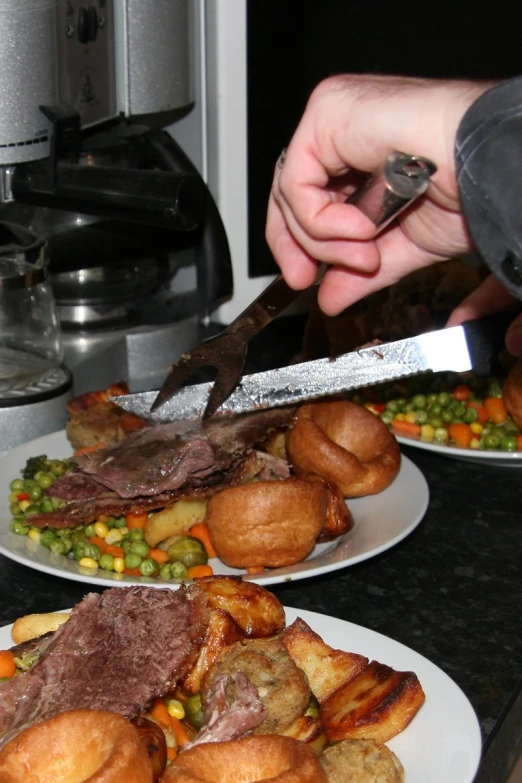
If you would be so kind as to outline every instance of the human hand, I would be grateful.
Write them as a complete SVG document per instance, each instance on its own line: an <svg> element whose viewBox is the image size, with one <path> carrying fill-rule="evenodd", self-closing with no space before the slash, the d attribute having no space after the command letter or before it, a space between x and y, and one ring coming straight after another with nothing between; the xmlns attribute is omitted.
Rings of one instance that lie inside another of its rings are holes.
<svg viewBox="0 0 522 783"><path fill-rule="evenodd" d="M398 77L366 76L339 76L325 80L314 90L298 127L287 149L283 167L276 166L268 208L266 238L288 284L299 291L314 283L318 262L324 261L331 265L320 286L318 297L320 307L328 315L335 315L364 296L391 284L420 267L469 252L471 243L460 208L455 172L454 147L457 128L466 110L492 84L464 81L440 81ZM373 223L355 207L344 202L360 181L360 174L373 172L394 150L431 159L437 166L426 195L375 239Z"/></svg>
<svg viewBox="0 0 522 783"><path fill-rule="evenodd" d="M520 302L517 298L510 294L498 279L491 275L486 278L482 284L460 303L450 316L446 326L455 326L469 320L473 320L493 314L499 311L508 311L514 308L517 303L520 307ZM514 318L506 333L505 342L506 349L515 357L522 358L522 314Z"/></svg>

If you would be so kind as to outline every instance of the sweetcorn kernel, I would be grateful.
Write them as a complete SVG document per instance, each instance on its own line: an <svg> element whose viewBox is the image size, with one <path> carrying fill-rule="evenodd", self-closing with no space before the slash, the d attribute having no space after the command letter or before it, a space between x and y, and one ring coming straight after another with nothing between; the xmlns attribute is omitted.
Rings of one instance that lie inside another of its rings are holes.
<svg viewBox="0 0 522 783"><path fill-rule="evenodd" d="M39 543L41 534L41 530L30 529L27 535L33 541L37 543Z"/></svg>
<svg viewBox="0 0 522 783"><path fill-rule="evenodd" d="M405 415L405 420L411 423L416 423L416 419L417 413L414 411L408 411Z"/></svg>
<svg viewBox="0 0 522 783"><path fill-rule="evenodd" d="M92 558L88 557L84 557L79 560L79 566L80 566L94 570L98 568L98 564L97 561Z"/></svg>
<svg viewBox="0 0 522 783"><path fill-rule="evenodd" d="M170 716L170 717L177 718L181 720L185 717L185 711L183 705L179 700L175 699L170 699L167 703L167 710Z"/></svg>
<svg viewBox="0 0 522 783"><path fill-rule="evenodd" d="M105 540L108 545L112 545L118 543L123 539L123 535L121 530L115 528L111 530L110 529L105 538Z"/></svg>
<svg viewBox="0 0 522 783"><path fill-rule="evenodd" d="M482 433L484 428L482 424L478 422L474 422L469 425L472 432L479 435Z"/></svg>
<svg viewBox="0 0 522 783"><path fill-rule="evenodd" d="M124 558L119 557L115 557L114 560L114 571L117 573L123 573L125 567Z"/></svg>
<svg viewBox="0 0 522 783"><path fill-rule="evenodd" d="M429 442L433 440L435 432L435 428L430 424L421 425L421 440Z"/></svg>
<svg viewBox="0 0 522 783"><path fill-rule="evenodd" d="M109 533L109 529L106 523L101 521L97 521L94 525L94 530L96 535L100 538L105 539Z"/></svg>

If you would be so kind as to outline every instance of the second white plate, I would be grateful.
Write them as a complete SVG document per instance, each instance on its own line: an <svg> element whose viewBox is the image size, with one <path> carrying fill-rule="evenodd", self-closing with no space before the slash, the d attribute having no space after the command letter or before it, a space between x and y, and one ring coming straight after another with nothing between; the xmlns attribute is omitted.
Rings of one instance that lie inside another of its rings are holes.
<svg viewBox="0 0 522 783"><path fill-rule="evenodd" d="M354 527L349 533L329 543L318 545L306 561L288 567L268 570L260 574L247 575L244 571L230 568L217 559L210 560L215 574L223 575L234 574L263 585L267 585L307 578L350 566L375 556L397 544L415 529L425 514L429 500L428 485L419 469L403 454L400 472L392 485L379 494L348 501L354 518ZM0 457L0 553L8 558L35 570L76 581L110 587L140 583L154 584L159 587L172 587L176 590L177 585L146 578L135 578L113 573L82 568L76 561L54 553L25 536L16 535L9 530L10 515L8 498L10 482L19 475L29 457L44 454L52 458L63 458L71 455L71 447L63 430L26 443Z"/></svg>
<svg viewBox="0 0 522 783"><path fill-rule="evenodd" d="M522 452L517 452L478 450L422 442L411 438L396 436L399 443L403 445L428 451L454 459L480 464L484 464L499 467L522 468Z"/></svg>

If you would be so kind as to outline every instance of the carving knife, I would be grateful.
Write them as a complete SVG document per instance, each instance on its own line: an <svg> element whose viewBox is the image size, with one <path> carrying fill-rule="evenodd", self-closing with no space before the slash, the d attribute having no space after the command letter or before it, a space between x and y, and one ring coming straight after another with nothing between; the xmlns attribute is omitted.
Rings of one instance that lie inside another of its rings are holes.
<svg viewBox="0 0 522 783"><path fill-rule="evenodd" d="M487 376L494 373L496 357L503 346L505 330L513 315L503 314L397 341L379 344L344 354L334 359L325 358L243 376L232 393L219 408L216 415L239 414L311 401L388 381L392 381L427 372L451 371L462 372L473 370L477 375ZM156 395L155 391L127 395L111 398L119 407L152 421L196 420L201 418L212 389L212 382L182 388L158 409L151 411L151 405Z"/></svg>

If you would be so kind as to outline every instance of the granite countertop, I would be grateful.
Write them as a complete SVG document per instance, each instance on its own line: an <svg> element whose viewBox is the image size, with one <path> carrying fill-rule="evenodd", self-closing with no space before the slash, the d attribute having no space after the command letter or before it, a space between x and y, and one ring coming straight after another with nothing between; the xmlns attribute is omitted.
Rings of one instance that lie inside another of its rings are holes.
<svg viewBox="0 0 522 783"><path fill-rule="evenodd" d="M457 461L411 447L403 451L419 466L430 486L430 505L423 521L406 539L388 551L363 563L318 577L275 586L271 589L285 605L324 613L370 628L404 643L432 661L456 681L472 703L479 719L484 743L484 758L476 783L502 783L522 746L520 733L522 658L520 639L520 609L522 602L521 516L517 501L520 496L521 469L500 468ZM52 577L0 557L2 576L0 584L0 624L10 623L19 615L69 607L81 599L90 587L84 584Z"/></svg>

